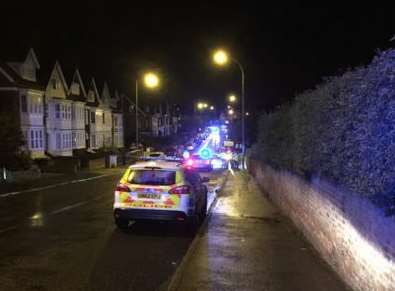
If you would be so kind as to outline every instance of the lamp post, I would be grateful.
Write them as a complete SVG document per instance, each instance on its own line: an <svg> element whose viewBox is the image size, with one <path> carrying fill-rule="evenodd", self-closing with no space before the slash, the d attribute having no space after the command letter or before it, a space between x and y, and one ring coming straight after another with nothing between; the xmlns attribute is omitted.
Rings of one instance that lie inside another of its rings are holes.
<svg viewBox="0 0 395 291"><path fill-rule="evenodd" d="M135 84L135 115L136 121L135 119L136 127L136 144L138 147L139 141L139 130L138 111L139 91L139 81L140 80L136 79ZM156 74L152 72L149 72L144 75L144 84L146 88L153 89L159 86L159 78Z"/></svg>
<svg viewBox="0 0 395 291"><path fill-rule="evenodd" d="M242 65L238 60L233 57L229 57L229 54L224 50L220 49L216 51L215 51L213 55L213 61L218 65L223 66L230 62L229 61L229 60L233 61L238 67L240 71L241 75L241 101L242 131L242 149L243 163L243 167L244 169L245 151L245 73L244 69ZM236 101L236 98L233 100ZM229 100L232 102L234 101Z"/></svg>
<svg viewBox="0 0 395 291"><path fill-rule="evenodd" d="M229 98L229 102L234 103L235 103L237 99L235 95L230 95Z"/></svg>

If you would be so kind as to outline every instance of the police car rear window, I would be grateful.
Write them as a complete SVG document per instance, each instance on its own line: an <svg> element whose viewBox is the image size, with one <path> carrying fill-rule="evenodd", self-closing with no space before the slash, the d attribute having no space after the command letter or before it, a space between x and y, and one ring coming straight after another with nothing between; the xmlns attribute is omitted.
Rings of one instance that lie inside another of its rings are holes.
<svg viewBox="0 0 395 291"><path fill-rule="evenodd" d="M150 157L159 157L162 155L159 153L153 153L155 154L150 154Z"/></svg>
<svg viewBox="0 0 395 291"><path fill-rule="evenodd" d="M132 170L128 178L128 182L132 184L149 185L171 185L175 184L176 178L176 172L174 171L158 170L152 170L147 169L147 170Z"/></svg>

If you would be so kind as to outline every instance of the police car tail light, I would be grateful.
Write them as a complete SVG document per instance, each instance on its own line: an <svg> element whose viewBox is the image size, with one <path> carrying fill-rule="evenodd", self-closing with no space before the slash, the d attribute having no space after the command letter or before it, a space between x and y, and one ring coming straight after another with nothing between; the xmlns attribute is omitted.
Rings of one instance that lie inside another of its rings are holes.
<svg viewBox="0 0 395 291"><path fill-rule="evenodd" d="M130 192L130 190L128 186L122 184L118 184L116 188L116 191L121 192Z"/></svg>
<svg viewBox="0 0 395 291"><path fill-rule="evenodd" d="M181 185L183 186L178 186L170 189L169 192L169 194L187 194L191 193L191 187L187 185Z"/></svg>

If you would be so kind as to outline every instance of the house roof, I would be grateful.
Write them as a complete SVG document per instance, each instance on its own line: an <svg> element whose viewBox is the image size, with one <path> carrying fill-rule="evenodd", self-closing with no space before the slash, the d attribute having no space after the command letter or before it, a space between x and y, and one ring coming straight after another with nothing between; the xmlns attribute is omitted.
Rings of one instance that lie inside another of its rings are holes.
<svg viewBox="0 0 395 291"><path fill-rule="evenodd" d="M94 77L92 77L88 83L87 90L87 105L91 106L95 106L95 107L99 106L100 102L100 96L97 89L96 82ZM95 101L93 102L91 102L88 98L89 91L91 91L94 93L94 97Z"/></svg>
<svg viewBox="0 0 395 291"><path fill-rule="evenodd" d="M12 69L10 65L2 61L0 61L0 75L3 75L0 79L0 87L15 87L13 86L20 88L33 89L43 91L44 87L40 84L39 83L23 79Z"/></svg>
<svg viewBox="0 0 395 291"><path fill-rule="evenodd" d="M69 94L68 98L72 100L77 101L85 102L87 101L86 96L87 98L87 92L86 94L85 86L83 82L80 74L78 69L76 69L70 82L69 90L68 94ZM73 83L75 83L79 84L80 88L79 94L74 94L71 87Z"/></svg>

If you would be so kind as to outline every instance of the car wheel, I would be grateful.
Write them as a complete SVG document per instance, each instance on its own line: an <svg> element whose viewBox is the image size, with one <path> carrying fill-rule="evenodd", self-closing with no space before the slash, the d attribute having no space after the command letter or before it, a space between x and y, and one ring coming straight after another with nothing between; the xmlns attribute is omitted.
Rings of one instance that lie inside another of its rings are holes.
<svg viewBox="0 0 395 291"><path fill-rule="evenodd" d="M123 231L127 230L129 227L129 220L119 217L116 217L115 219L115 223L118 228Z"/></svg>
<svg viewBox="0 0 395 291"><path fill-rule="evenodd" d="M202 206L200 210L200 219L202 223L207 215L207 191L204 196Z"/></svg>

